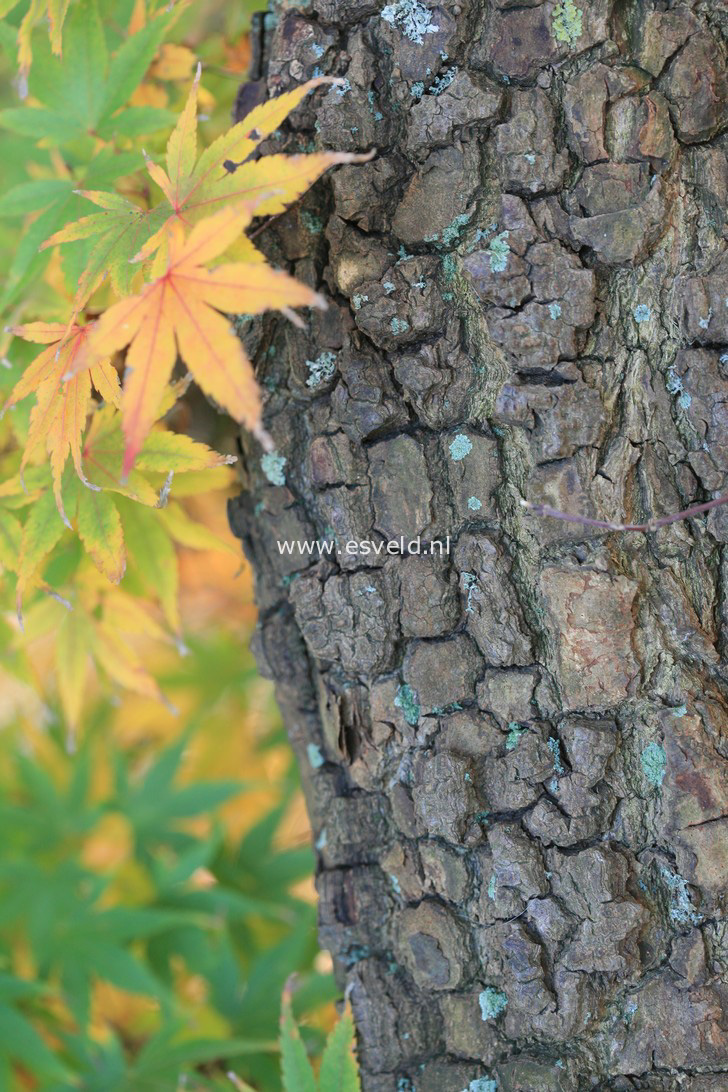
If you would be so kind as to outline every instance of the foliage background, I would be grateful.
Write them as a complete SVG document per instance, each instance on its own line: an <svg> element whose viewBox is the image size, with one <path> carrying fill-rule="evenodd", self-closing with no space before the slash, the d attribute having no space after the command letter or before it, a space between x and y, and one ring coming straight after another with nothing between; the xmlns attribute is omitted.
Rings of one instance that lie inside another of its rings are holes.
<svg viewBox="0 0 728 1092"><path fill-rule="evenodd" d="M292 758L280 728L269 686L257 677L246 649L254 620L249 573L227 528L224 503L234 476L220 467L214 491L184 497L186 512L220 540L221 548L192 550L176 545L181 640L158 640L164 620L159 604L147 604L157 629L133 636L134 652L158 683L168 703L106 685L90 672L78 732L69 732L69 696L58 673L56 639L66 608L44 595L29 603L22 633L15 616L11 581L3 580L0 625L0 983L0 1088L118 1090L254 1087L274 1091L280 1087L277 1029L282 987L292 971L299 974L293 1005L309 1049L315 1056L332 1021L334 990L325 955L317 948L308 830ZM31 208L11 196L32 181L41 196L83 176L100 153L93 140L82 138L63 147L20 132L16 30L30 6L25 2L0 22L4 131L0 131L0 194L0 247L5 275L2 298L4 322L23 321L27 313L51 313L70 300L85 257L83 245L39 252L38 245L62 224L89 212L88 203L64 189L64 200ZM200 1L176 6L165 41L130 101L136 109L159 112L159 129L144 135L145 149L158 154L185 100L197 58L205 65L200 105L209 118L203 125L206 144L228 127L232 103L250 58L249 21L256 4ZM233 430L198 397L189 393L175 408L171 423L224 452L233 450ZM108 48L113 53L129 26L150 17L142 0L103 0L101 11ZM34 350L5 334L0 390L3 402ZM31 102L53 64L44 22L32 34ZM6 468L28 424L28 399L0 424L0 442ZM53 589L81 564L76 539L55 554L43 577ZM115 169L142 166L138 139L115 136ZM132 590L144 596L144 575L131 571Z"/></svg>

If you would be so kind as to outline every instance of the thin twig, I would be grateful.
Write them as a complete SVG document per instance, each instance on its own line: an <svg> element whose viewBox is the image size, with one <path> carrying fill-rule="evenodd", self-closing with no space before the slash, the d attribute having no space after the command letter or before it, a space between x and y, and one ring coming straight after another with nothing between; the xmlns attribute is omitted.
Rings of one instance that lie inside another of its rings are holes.
<svg viewBox="0 0 728 1092"><path fill-rule="evenodd" d="M591 527L603 529L609 531L632 531L648 533L669 524L703 514L720 506L728 504L728 492L711 501L695 505L677 513L652 519L642 524L627 524L594 519L584 516L566 513L543 504L537 504L521 499L521 505L537 516L547 517Z"/></svg>

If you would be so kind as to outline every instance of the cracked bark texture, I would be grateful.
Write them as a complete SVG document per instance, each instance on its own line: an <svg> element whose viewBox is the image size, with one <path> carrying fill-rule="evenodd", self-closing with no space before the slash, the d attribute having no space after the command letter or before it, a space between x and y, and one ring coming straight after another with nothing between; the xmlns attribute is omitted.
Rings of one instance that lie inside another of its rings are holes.
<svg viewBox="0 0 728 1092"><path fill-rule="evenodd" d="M320 936L354 1005L365 1092L649 1089L718 1092L728 1087L726 872L728 849L727 629L728 511L640 536L537 520L518 505L520 496L591 516L641 522L728 489L728 258L723 241L727 188L725 8L721 3L472 1L442 3L312 0L278 8L261 21L257 70L240 95L240 108L321 72L347 78L345 87L315 94L267 150L379 149L370 164L337 170L258 238L273 260L328 294L331 307L298 331L279 316L239 322L266 393L266 421L285 464L261 466L261 450L243 434L244 491L231 505L231 522L254 566L260 621L256 642L260 668L272 678L302 773L318 858ZM381 540L399 537L453 540L450 556L280 556L278 540Z"/></svg>

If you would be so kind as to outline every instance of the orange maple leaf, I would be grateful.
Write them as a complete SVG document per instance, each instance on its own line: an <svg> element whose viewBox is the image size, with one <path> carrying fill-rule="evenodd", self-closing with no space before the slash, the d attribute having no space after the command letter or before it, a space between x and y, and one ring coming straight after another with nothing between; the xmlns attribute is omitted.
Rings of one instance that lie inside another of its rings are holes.
<svg viewBox="0 0 728 1092"><path fill-rule="evenodd" d="M231 263L208 269L204 265L223 253L250 222L253 214L251 207L227 208L198 224L186 240L182 224L173 221L164 233L168 244L159 251L153 271L158 276L137 295L116 303L97 322L90 338L90 350L98 357L106 357L128 345L122 402L125 448L122 472L127 477L156 416L178 352L202 389L270 448L270 441L261 424L261 395L251 365L231 324L219 311L255 314L265 310L301 306L326 307L322 296L285 274L262 264Z"/></svg>
<svg viewBox="0 0 728 1092"><path fill-rule="evenodd" d="M61 481L64 467L70 452L78 477L89 486L82 468L81 441L86 422L93 385L103 399L118 406L121 394L118 375L108 359L92 359L89 354L89 326L72 326L70 332L64 323L36 322L10 328L12 333L28 341L49 345L29 366L10 394L5 409L9 408L34 391L38 401L31 411L29 431L21 464L21 472L33 453L44 442L49 455L56 503L62 519L70 528L70 523L64 511L61 492Z"/></svg>

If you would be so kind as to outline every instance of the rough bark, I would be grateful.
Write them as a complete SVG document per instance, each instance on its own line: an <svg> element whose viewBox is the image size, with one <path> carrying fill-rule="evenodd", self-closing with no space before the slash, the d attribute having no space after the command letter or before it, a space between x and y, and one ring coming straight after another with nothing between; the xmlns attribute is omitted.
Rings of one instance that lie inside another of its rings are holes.
<svg viewBox="0 0 728 1092"><path fill-rule="evenodd" d="M270 148L380 150L370 165L341 169L258 237L273 258L330 295L331 307L301 331L279 318L240 323L267 394L266 422L286 463L261 463L261 451L243 435L245 482L230 519L255 567L260 667L272 678L301 767L317 849L321 936L355 1009L365 1092L652 1089L718 1092L728 1087L726 868L728 864L728 745L726 737L727 511L647 535L605 534L532 517L518 503L521 497L602 518L640 520L713 497L728 484L728 259L723 241L727 186L725 8L719 3L476 1L429 6L414 0L312 0L265 17L258 71L242 97L279 92L318 72L346 76L349 85L314 97ZM452 539L450 556L280 556L276 541L395 539Z"/></svg>

